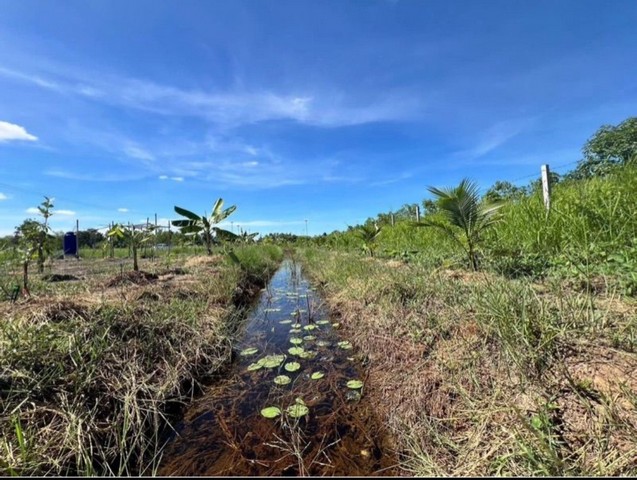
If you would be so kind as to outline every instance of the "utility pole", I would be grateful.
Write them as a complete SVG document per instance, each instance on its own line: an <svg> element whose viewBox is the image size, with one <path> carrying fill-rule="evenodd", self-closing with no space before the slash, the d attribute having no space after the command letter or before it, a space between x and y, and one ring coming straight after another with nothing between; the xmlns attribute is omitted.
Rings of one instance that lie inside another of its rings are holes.
<svg viewBox="0 0 637 480"><path fill-rule="evenodd" d="M419 222L420 220L420 209L419 205L416 205L415 209L416 217L416 222Z"/></svg>

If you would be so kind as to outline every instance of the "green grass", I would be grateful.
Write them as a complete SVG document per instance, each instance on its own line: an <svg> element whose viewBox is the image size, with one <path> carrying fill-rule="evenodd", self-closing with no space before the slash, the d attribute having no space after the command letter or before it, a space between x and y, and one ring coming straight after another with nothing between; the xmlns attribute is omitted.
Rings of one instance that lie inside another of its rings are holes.
<svg viewBox="0 0 637 480"><path fill-rule="evenodd" d="M417 263L404 264L317 249L300 251L305 270L317 284L331 307L338 314L345 334L368 359L368 393L393 433L401 451L404 471L422 475L512 475L637 475L637 405L634 401L637 385L631 379L637 366L634 343L637 308L630 299L567 289L559 281L533 283L526 279L513 280L489 273L435 270Z"/></svg>
<svg viewBox="0 0 637 480"><path fill-rule="evenodd" d="M48 286L49 290L40 290L30 303L3 304L3 321L0 325L0 469L9 475L150 475L156 472L161 453L161 436L173 414L209 379L231 359L233 336L244 315L236 301L237 285L246 285L248 271L230 264L222 257L205 257L193 264L185 263L186 274L174 276L174 282L140 287L126 285L104 288L108 276L92 278L83 288L73 291L62 285ZM278 248L245 247L236 250L255 274L269 275L282 255ZM153 265L142 263L142 271Z"/></svg>

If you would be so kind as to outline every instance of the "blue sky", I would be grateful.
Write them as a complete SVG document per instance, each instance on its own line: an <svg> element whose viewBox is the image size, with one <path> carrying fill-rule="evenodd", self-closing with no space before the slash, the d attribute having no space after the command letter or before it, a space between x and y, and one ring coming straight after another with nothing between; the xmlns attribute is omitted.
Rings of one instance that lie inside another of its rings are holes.
<svg viewBox="0 0 637 480"><path fill-rule="evenodd" d="M230 219L250 231L304 233L306 218L309 234L319 234L362 222L368 217L427 197L427 185L451 186L467 175L486 189L497 179L527 183L545 162L559 172L572 168L586 139L603 123L615 124L637 113L637 1L533 1L333 0L171 1L3 0L0 12L0 235L10 234L47 195L55 198L54 230L69 230L79 218L81 228L102 227L112 221L137 222L157 214L160 219L176 218L174 204L203 213L220 197L239 208Z"/></svg>

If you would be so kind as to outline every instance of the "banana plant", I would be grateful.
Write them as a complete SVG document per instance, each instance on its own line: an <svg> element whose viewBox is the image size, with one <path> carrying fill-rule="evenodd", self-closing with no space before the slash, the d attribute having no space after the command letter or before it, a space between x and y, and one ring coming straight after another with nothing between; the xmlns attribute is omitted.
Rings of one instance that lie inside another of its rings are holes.
<svg viewBox="0 0 637 480"><path fill-rule="evenodd" d="M176 206L174 208L175 212L187 219L185 220L174 220L170 223L176 227L180 228L181 232L186 235L197 235L201 234L209 255L212 255L212 246L215 238L219 240L234 240L238 237L233 233L215 226L224 220L232 214L236 209L234 205L223 210L224 201L220 197L213 206L211 216L205 215L201 216L189 210Z"/></svg>
<svg viewBox="0 0 637 480"><path fill-rule="evenodd" d="M142 227L126 226L120 224L116 224L106 233L109 238L122 238L128 246L131 247L133 256L133 271L139 271L138 260L138 249L142 246L150 241L152 237L152 233L155 228L153 225L146 225Z"/></svg>

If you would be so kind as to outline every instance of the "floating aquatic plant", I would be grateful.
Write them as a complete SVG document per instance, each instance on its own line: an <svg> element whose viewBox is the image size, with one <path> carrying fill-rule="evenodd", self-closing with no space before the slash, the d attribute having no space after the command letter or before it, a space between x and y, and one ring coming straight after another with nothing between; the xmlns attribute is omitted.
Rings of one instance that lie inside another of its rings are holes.
<svg viewBox="0 0 637 480"><path fill-rule="evenodd" d="M316 342L316 345L320 347L329 347L331 344L331 342L323 340L320 340Z"/></svg>
<svg viewBox="0 0 637 480"><path fill-rule="evenodd" d="M351 349L353 348L351 343L348 341L341 341L336 345L341 348L346 350Z"/></svg>
<svg viewBox="0 0 637 480"><path fill-rule="evenodd" d="M316 357L317 353L313 351L305 351L301 353L298 356L304 359L310 359Z"/></svg>
<svg viewBox="0 0 637 480"><path fill-rule="evenodd" d="M322 372L313 372L310 378L313 380L317 380L322 378L326 375Z"/></svg>
<svg viewBox="0 0 637 480"><path fill-rule="evenodd" d="M294 344L295 345L300 345L303 341L303 339L297 337L293 337L291 338L290 339L290 343Z"/></svg>
<svg viewBox="0 0 637 480"><path fill-rule="evenodd" d="M296 403L288 407L286 411L289 416L294 418L298 418L308 414L309 413L309 409L301 399L297 397Z"/></svg>
<svg viewBox="0 0 637 480"><path fill-rule="evenodd" d="M301 347L292 347L288 349L288 352L292 355L300 355L304 353L304 349Z"/></svg>
<svg viewBox="0 0 637 480"><path fill-rule="evenodd" d="M247 368L248 371L255 371L260 369L264 366L260 363L259 362L255 363L251 363Z"/></svg>
<svg viewBox="0 0 637 480"><path fill-rule="evenodd" d="M351 389L358 389L363 387L363 382L360 380L355 379L347 382L347 387Z"/></svg>
<svg viewBox="0 0 637 480"><path fill-rule="evenodd" d="M248 356L256 354L259 351L258 348L254 347L250 347L245 349L240 352L240 355L244 356Z"/></svg>
<svg viewBox="0 0 637 480"><path fill-rule="evenodd" d="M317 324L321 325L325 325L330 323L330 321L326 319L324 319L316 321Z"/></svg>
<svg viewBox="0 0 637 480"><path fill-rule="evenodd" d="M315 324L304 325L303 329L308 331L313 330L317 328L318 328Z"/></svg>
<svg viewBox="0 0 637 480"><path fill-rule="evenodd" d="M316 339L317 338L313 335L306 335L308 336L304 336L303 339L304 340L308 341L312 341Z"/></svg>
<svg viewBox="0 0 637 480"><path fill-rule="evenodd" d="M270 406L265 408L261 410L261 415L266 418L275 418L282 414L280 408L274 406Z"/></svg>
<svg viewBox="0 0 637 480"><path fill-rule="evenodd" d="M286 375L280 375L274 378L274 383L278 385L286 385L290 383L291 382L291 378Z"/></svg>
<svg viewBox="0 0 637 480"><path fill-rule="evenodd" d="M340 327L340 323L338 322L334 322L336 323L332 323L332 327L336 329Z"/></svg>
<svg viewBox="0 0 637 480"><path fill-rule="evenodd" d="M285 355L271 355L264 357L256 362L265 368L275 368L279 366L285 359Z"/></svg>
<svg viewBox="0 0 637 480"><path fill-rule="evenodd" d="M301 367L301 365L297 362L288 362L290 363L286 363L284 367L286 371L293 372L298 371Z"/></svg>
<svg viewBox="0 0 637 480"><path fill-rule="evenodd" d="M282 320L278 322L281 324L288 324L292 323L292 320L288 319L286 320Z"/></svg>

